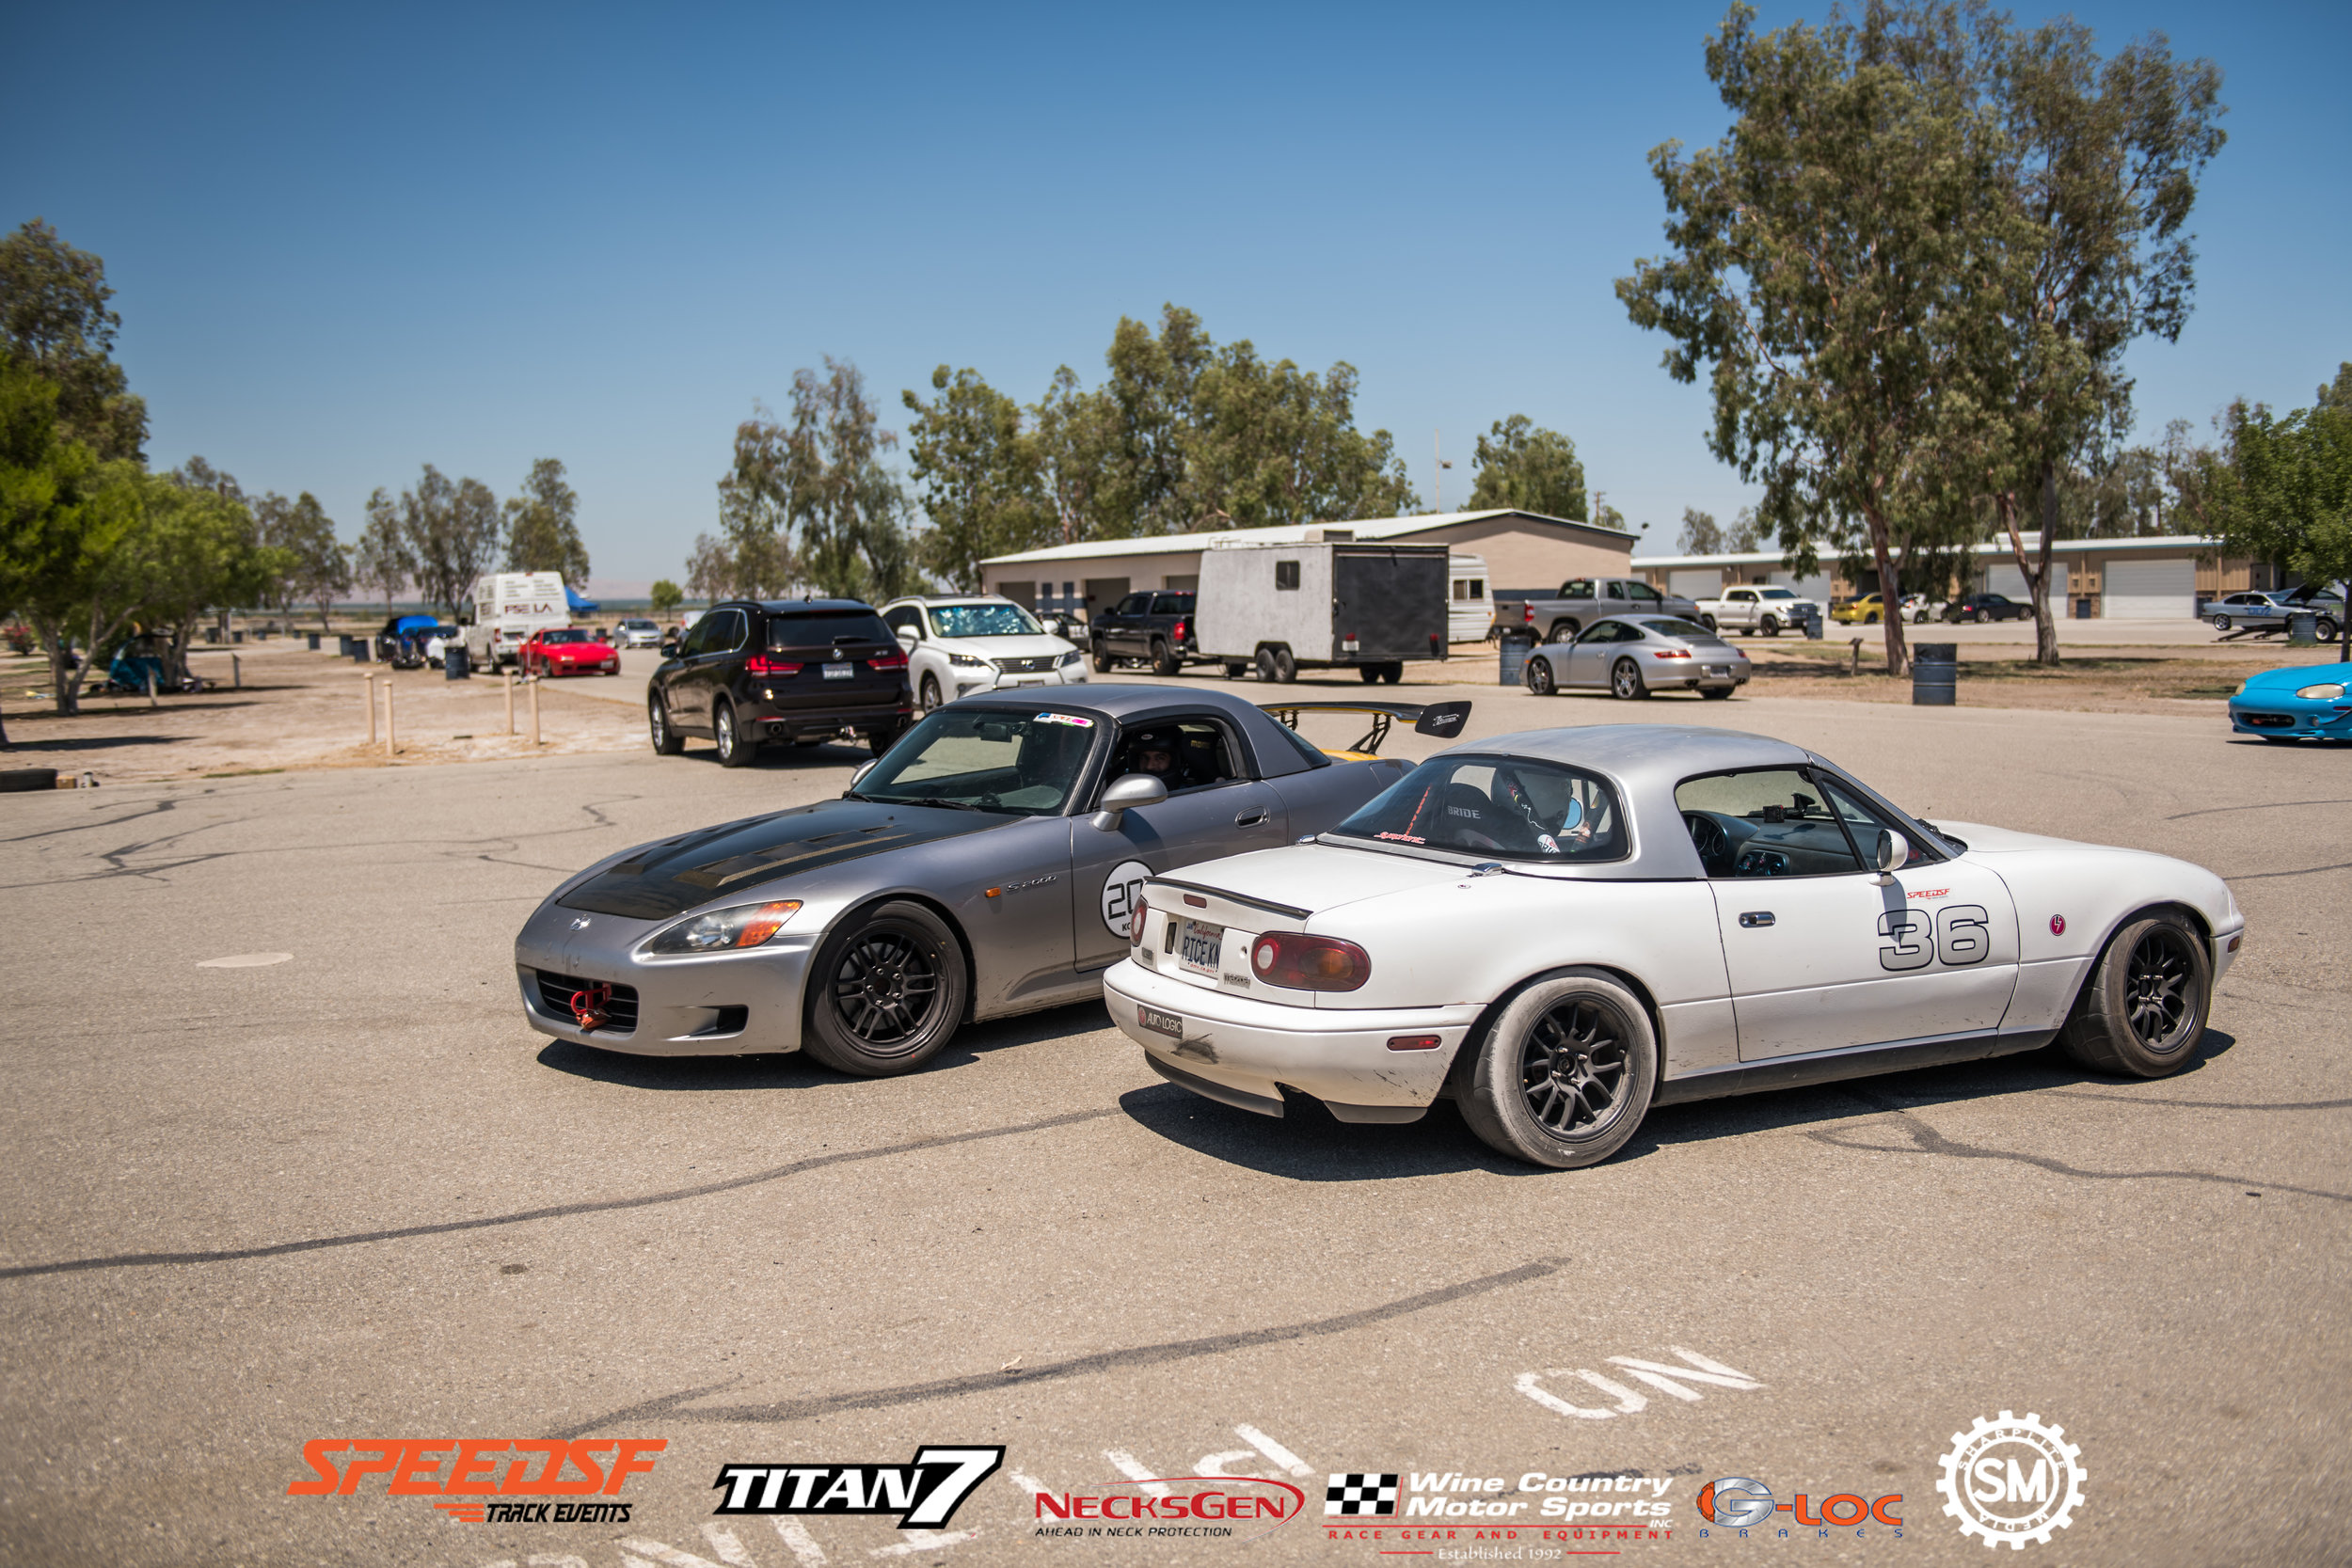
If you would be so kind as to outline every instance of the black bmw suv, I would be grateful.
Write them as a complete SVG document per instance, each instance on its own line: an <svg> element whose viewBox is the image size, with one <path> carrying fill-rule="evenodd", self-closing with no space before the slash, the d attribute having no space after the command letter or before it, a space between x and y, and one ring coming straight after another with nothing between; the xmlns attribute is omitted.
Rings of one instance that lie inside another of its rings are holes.
<svg viewBox="0 0 2352 1568"><path fill-rule="evenodd" d="M816 599L780 602L733 601L716 605L698 618L672 657L652 674L648 689L648 729L657 753L677 755L689 735L713 738L723 766L744 766L768 739L809 745L845 735L863 735L878 757L911 721L913 703L905 653L874 609L855 600Z"/></svg>

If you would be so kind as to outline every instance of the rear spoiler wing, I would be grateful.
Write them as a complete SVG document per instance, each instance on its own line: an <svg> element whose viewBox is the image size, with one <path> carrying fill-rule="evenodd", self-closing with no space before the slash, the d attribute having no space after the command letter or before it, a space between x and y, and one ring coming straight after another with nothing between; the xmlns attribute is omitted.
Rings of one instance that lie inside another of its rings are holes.
<svg viewBox="0 0 2352 1568"><path fill-rule="evenodd" d="M1410 723L1416 733L1445 739L1459 737L1473 705L1468 700L1422 705L1392 702L1353 700L1272 703L1259 705L1263 710L1295 732L1301 713L1356 713L1372 715L1372 728L1348 750L1368 755L1375 755L1396 720Z"/></svg>

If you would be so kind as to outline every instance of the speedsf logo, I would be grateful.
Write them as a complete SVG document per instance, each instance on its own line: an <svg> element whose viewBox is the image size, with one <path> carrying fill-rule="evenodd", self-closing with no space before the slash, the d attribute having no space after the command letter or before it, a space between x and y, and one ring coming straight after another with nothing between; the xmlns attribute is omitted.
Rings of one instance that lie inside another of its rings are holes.
<svg viewBox="0 0 2352 1568"><path fill-rule="evenodd" d="M924 1447L910 1463L724 1464L713 1486L724 1494L715 1515L897 1515L898 1528L936 1528L945 1526L978 1483L1000 1466L1004 1447Z"/></svg>
<svg viewBox="0 0 2352 1568"><path fill-rule="evenodd" d="M552 1502L517 1499L616 1496L629 1477L652 1470L666 1439L311 1439L301 1451L315 1478L289 1484L288 1496L351 1496L367 1477L383 1475L386 1496L457 1498L434 1504L456 1522L510 1523L622 1523L630 1521L629 1503Z"/></svg>
<svg viewBox="0 0 2352 1568"><path fill-rule="evenodd" d="M1404 1518L1457 1519L1516 1519L1529 1516L1548 1520L1611 1521L1654 1525L1670 1517L1672 1505L1664 1499L1673 1477L1647 1478L1629 1471L1557 1476L1539 1471L1521 1474L1514 1497L1502 1497L1509 1481L1503 1477L1474 1477L1454 1472L1409 1474Z"/></svg>

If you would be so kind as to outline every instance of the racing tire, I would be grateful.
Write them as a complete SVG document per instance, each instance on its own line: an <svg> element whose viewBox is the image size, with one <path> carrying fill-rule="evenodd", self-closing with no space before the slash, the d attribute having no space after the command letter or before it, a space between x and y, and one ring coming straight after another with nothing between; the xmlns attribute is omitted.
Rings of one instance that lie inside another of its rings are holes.
<svg viewBox="0 0 2352 1568"><path fill-rule="evenodd" d="M1111 656L1104 652L1098 644L1091 651L1091 662L1093 671L1097 673L1108 673L1113 671L1115 662Z"/></svg>
<svg viewBox="0 0 2352 1568"><path fill-rule="evenodd" d="M1777 637L1782 626L1776 616L1768 613L1761 620L1759 628L1763 636L1770 637Z"/></svg>
<svg viewBox="0 0 2352 1568"><path fill-rule="evenodd" d="M2320 642L2332 642L2338 640L2338 627L2336 623L2331 620L2321 618L2315 621L2315 636Z"/></svg>
<svg viewBox="0 0 2352 1568"><path fill-rule="evenodd" d="M756 746L740 735L732 705L723 699L713 706L712 732L721 767L739 768L749 765L755 755Z"/></svg>
<svg viewBox="0 0 2352 1568"><path fill-rule="evenodd" d="M1700 688L1700 694L1705 700L1727 700L1733 695L1734 688Z"/></svg>
<svg viewBox="0 0 2352 1568"><path fill-rule="evenodd" d="M1277 647L1271 655L1275 680L1282 685L1295 682L1298 673L1295 658L1287 647Z"/></svg>
<svg viewBox="0 0 2352 1568"><path fill-rule="evenodd" d="M876 729L868 732L867 740L871 754L879 760L904 732L904 727L894 727L887 729Z"/></svg>
<svg viewBox="0 0 2352 1568"><path fill-rule="evenodd" d="M1454 1065L1456 1099L1462 1117L1481 1141L1503 1154L1549 1168L1568 1169L1597 1164L1619 1150L1645 1117L1658 1077L1658 1049L1646 1012L1631 992L1613 977L1598 970L1570 969L1529 986L1512 999L1479 1039L1465 1045Z"/></svg>
<svg viewBox="0 0 2352 1568"><path fill-rule="evenodd" d="M1230 681L1236 681L1245 677L1249 673L1250 667L1248 663L1228 661L1223 664L1224 677Z"/></svg>
<svg viewBox="0 0 2352 1568"><path fill-rule="evenodd" d="M1262 646L1255 655L1254 663L1256 674L1260 681L1271 684L1278 678L1272 650Z"/></svg>
<svg viewBox="0 0 2352 1568"><path fill-rule="evenodd" d="M1549 696L1555 694L1557 689L1555 678L1548 661L1532 654L1527 659L1524 677L1525 685L1532 693L1538 696Z"/></svg>
<svg viewBox="0 0 2352 1568"><path fill-rule="evenodd" d="M1176 676L1183 667L1166 641L1154 639L1151 644L1151 662L1152 673L1163 678Z"/></svg>
<svg viewBox="0 0 2352 1568"><path fill-rule="evenodd" d="M1381 681L1391 685L1400 684L1404 673L1404 664L1400 661L1390 661L1381 669Z"/></svg>
<svg viewBox="0 0 2352 1568"><path fill-rule="evenodd" d="M1635 700L1647 698L1650 694L1637 666L1629 658L1622 658L1612 668L1611 688L1613 695L1621 700Z"/></svg>
<svg viewBox="0 0 2352 1568"><path fill-rule="evenodd" d="M674 756L684 752L684 736L677 733L667 720L665 705L660 693L649 694L647 705L649 735L653 751L659 755Z"/></svg>
<svg viewBox="0 0 2352 1568"><path fill-rule="evenodd" d="M1546 641L1556 644L1573 641L1581 628L1573 620L1564 620L1554 624L1548 633Z"/></svg>
<svg viewBox="0 0 2352 1568"><path fill-rule="evenodd" d="M2229 615L2222 613L2217 613L2211 616L2210 623L2216 631L2226 632L2232 629L2232 621Z"/></svg>
<svg viewBox="0 0 2352 1568"><path fill-rule="evenodd" d="M963 950L953 932L931 911L913 902L893 900L852 915L822 942L809 973L803 1050L818 1063L852 1076L878 1078L914 1072L936 1055L961 1025L968 985Z"/></svg>
<svg viewBox="0 0 2352 1568"><path fill-rule="evenodd" d="M2212 989L2211 958L2204 939L2185 916L2159 911L2127 922L2110 939L2060 1033L2060 1042L2073 1060L2091 1069L2125 1076L2157 1079L2179 1071L2191 1061L2204 1031Z"/></svg>
<svg viewBox="0 0 2352 1568"><path fill-rule="evenodd" d="M927 673L922 678L920 689L920 710L927 715L943 705L944 701L938 680L934 674Z"/></svg>

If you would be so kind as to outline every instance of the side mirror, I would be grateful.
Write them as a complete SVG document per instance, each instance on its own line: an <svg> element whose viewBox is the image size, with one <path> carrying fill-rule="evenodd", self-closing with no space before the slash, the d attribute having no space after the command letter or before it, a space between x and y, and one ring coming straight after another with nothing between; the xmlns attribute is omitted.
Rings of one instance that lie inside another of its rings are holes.
<svg viewBox="0 0 2352 1568"><path fill-rule="evenodd" d="M1101 807L1091 817L1093 826L1106 833L1120 830L1125 811L1157 803L1168 799L1168 789L1161 780L1149 774L1132 773L1114 781L1104 791L1101 799Z"/></svg>
<svg viewBox="0 0 2352 1568"><path fill-rule="evenodd" d="M900 626L896 633L897 640L903 645L909 648L921 640L920 635L913 626Z"/></svg>
<svg viewBox="0 0 2352 1568"><path fill-rule="evenodd" d="M1891 885L1894 880L1892 873L1908 863L1910 847L1904 835L1892 830L1882 830L1876 847L1877 882L1881 885Z"/></svg>

